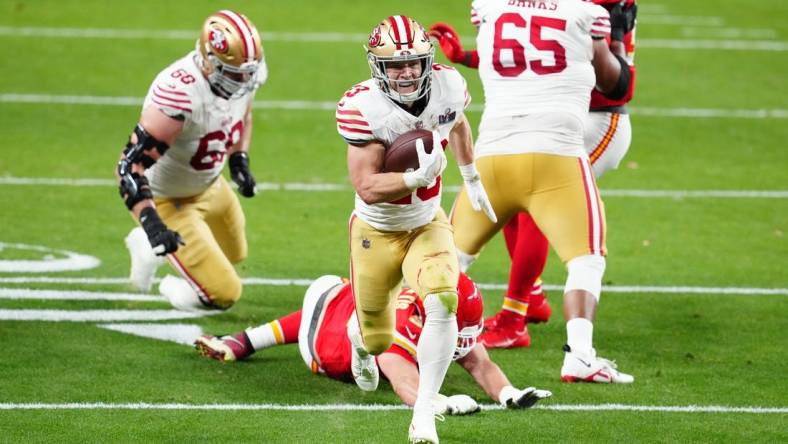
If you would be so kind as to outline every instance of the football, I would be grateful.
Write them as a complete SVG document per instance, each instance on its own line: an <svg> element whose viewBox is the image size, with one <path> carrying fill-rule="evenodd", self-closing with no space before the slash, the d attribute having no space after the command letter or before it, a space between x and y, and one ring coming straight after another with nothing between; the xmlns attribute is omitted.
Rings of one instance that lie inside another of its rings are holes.
<svg viewBox="0 0 788 444"><path fill-rule="evenodd" d="M383 172L405 172L409 170L415 170L419 168L418 155L416 149L416 140L422 139L426 153L431 153L433 148L432 143L432 132L427 130L418 129L404 133L392 142L385 152L383 168Z"/></svg>

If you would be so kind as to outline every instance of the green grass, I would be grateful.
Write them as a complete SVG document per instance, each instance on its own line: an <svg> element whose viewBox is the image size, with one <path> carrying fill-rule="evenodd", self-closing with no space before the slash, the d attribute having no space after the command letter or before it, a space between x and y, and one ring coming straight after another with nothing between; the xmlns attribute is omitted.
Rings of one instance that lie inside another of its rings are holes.
<svg viewBox="0 0 788 444"><path fill-rule="evenodd" d="M594 340L602 356L614 358L637 379L632 386L563 385L557 381L565 333L560 317L560 293L549 294L555 313L550 323L531 327L532 348L490 352L517 387L538 386L555 392L548 404L614 404L788 407L785 358L787 297L709 294L603 293ZM400 403L386 382L377 393L361 393L352 385L310 375L293 344L268 350L234 366L202 359L188 347L102 329L91 323L0 321L0 403L114 403L265 404ZM605 282L610 285L788 288L788 203L787 199L657 198L607 197L606 202L609 256ZM360 412L58 410L0 410L0 442L405 442L408 411ZM600 179L602 189L689 190L788 190L785 119L651 117L633 114L634 143L621 168ZM473 417L449 418L438 426L442 442L785 442L787 414L615 412L487 411ZM142 97L158 70L193 47L191 40L42 38L2 35L5 48L23 48L25 57L7 56L1 60L0 93ZM0 103L0 176L111 179L120 150L139 113L139 107ZM46 274L59 277L122 277L129 265L122 239L133 225L113 187L27 186L0 184L0 242L33 244L92 255L103 261L98 269ZM349 190L325 192L267 191L242 203L246 214L250 258L237 268L243 277L313 278L325 273L347 275L347 222L354 200ZM787 109L786 52L644 49L638 50L638 89L634 106L654 108ZM251 167L259 182L348 183L344 144L336 133L332 112L261 109L255 111ZM0 0L0 26L196 30L205 16L221 6L209 1L28 2ZM453 1L360 3L304 1L292 2L233 2L265 32L339 32L365 34L381 17L407 11L426 25L439 20L453 23L463 36L472 34L466 3ZM333 101L368 74L361 41L354 43L264 42L271 76L256 100ZM243 298L232 310L218 316L173 322L199 325L208 332L225 333L265 322L300 308L303 286L245 286ZM721 17L727 27L773 29L777 40L788 40L788 4L781 3L703 2L660 1L670 15ZM165 309L160 302L61 301L0 299L0 309ZM503 283L510 265L499 236L489 244L471 272L478 282ZM466 393L485 403L491 402L460 368L451 368L443 392ZM0 283L0 287L125 292L126 285ZM647 25L645 19L639 28L639 39L682 38L682 26ZM553 255L543 276L548 284L562 284L566 272ZM462 68L476 105L484 101L476 72ZM0 260L36 259L40 253L5 248ZM502 291L484 291L487 314L499 309ZM460 177L450 165L445 183L458 186ZM449 209L455 194L446 192L442 207ZM476 128L481 113L471 112L468 117Z"/></svg>

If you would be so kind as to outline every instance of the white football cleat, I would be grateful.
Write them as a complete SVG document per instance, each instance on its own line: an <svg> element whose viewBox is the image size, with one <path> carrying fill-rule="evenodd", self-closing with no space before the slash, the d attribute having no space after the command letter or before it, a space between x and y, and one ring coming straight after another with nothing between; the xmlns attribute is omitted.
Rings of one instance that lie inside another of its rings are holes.
<svg viewBox="0 0 788 444"><path fill-rule="evenodd" d="M420 409L414 408L413 413L413 417L409 429L408 437L411 444L439 444L439 441L435 424L435 420L436 416L432 408L426 409ZM442 420L442 415L437 417Z"/></svg>
<svg viewBox="0 0 788 444"><path fill-rule="evenodd" d="M363 344L363 340L357 326L357 322L351 321L348 326L348 334L351 344L351 372L356 383L359 388L364 391L376 391L379 381L379 371L373 355L369 354Z"/></svg>
<svg viewBox="0 0 788 444"><path fill-rule="evenodd" d="M134 227L124 240L126 246L129 251L131 260L130 276L129 277L131 285L137 290L143 292L147 292L150 290L158 267L164 264L164 258L155 255L146 234L141 227Z"/></svg>
<svg viewBox="0 0 788 444"><path fill-rule="evenodd" d="M571 351L568 345L564 346L565 355L564 362L561 371L561 381L566 382L618 383L625 384L631 383L635 380L632 375L626 374L618 371L615 362L602 358L597 357L594 349L591 349L590 355Z"/></svg>
<svg viewBox="0 0 788 444"><path fill-rule="evenodd" d="M203 311L209 309L200 300L197 294L187 281L181 278L170 275L166 275L161 281L159 285L160 294L166 298L175 309L192 312L199 311Z"/></svg>

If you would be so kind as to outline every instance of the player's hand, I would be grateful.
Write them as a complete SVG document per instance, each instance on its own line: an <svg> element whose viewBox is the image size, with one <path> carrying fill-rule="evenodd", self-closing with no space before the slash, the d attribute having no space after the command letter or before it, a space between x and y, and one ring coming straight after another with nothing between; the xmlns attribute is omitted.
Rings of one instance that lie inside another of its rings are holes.
<svg viewBox="0 0 788 444"><path fill-rule="evenodd" d="M256 182L249 168L249 161L247 153L242 151L237 151L230 155L229 162L231 177L234 182L238 185L238 190L241 195L248 198L253 197L256 193Z"/></svg>
<svg viewBox="0 0 788 444"><path fill-rule="evenodd" d="M145 207L140 214L140 222L156 255L163 256L177 251L178 247L185 244L179 233L168 229L162 221L154 208L150 207Z"/></svg>
<svg viewBox="0 0 788 444"><path fill-rule="evenodd" d="M468 395L454 395L449 397L439 394L436 397L433 401L433 406L435 414L448 415L466 415L479 412L481 409L477 402Z"/></svg>
<svg viewBox="0 0 788 444"><path fill-rule="evenodd" d="M626 7L620 3L611 8L609 12L610 16L611 32L611 40L623 41L625 35L634 29L637 12L637 5L633 3L630 7Z"/></svg>
<svg viewBox="0 0 788 444"><path fill-rule="evenodd" d="M451 25L444 23L436 23L430 27L428 34L437 40L444 55L453 63L463 63L465 59L465 53L458 35Z"/></svg>
<svg viewBox="0 0 788 444"><path fill-rule="evenodd" d="M506 386L501 391L499 397L499 401L502 406L513 409L521 409L530 408L540 400L548 398L552 396L552 392L545 390L541 390L531 387L521 390L515 388L511 386Z"/></svg>
<svg viewBox="0 0 788 444"><path fill-rule="evenodd" d="M497 218L481 181L480 176L473 163L468 165L460 166L460 169L472 208L476 211L483 211L493 223L497 223Z"/></svg>
<svg viewBox="0 0 788 444"><path fill-rule="evenodd" d="M403 179L408 188L413 189L424 187L432 186L446 167L447 161L439 136L434 130L433 132L433 148L431 153L426 153L423 142L420 138L416 142L416 147L419 163L419 168L411 172L407 172L403 174Z"/></svg>

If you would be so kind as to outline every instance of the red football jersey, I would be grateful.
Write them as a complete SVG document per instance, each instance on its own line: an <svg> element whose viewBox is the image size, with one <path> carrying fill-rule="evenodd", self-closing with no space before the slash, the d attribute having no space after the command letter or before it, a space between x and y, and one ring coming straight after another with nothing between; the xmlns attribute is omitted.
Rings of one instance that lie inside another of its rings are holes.
<svg viewBox="0 0 788 444"><path fill-rule="evenodd" d="M351 317L355 308L354 302L349 283L345 284L334 299L323 308L323 317L315 343L315 351L321 367L327 376L344 381L352 381L351 367L351 348L349 339L347 335L347 324ZM424 310L421 300L413 290L403 288L396 302L396 318L394 343L386 352L395 353L416 364L416 346L423 326Z"/></svg>

